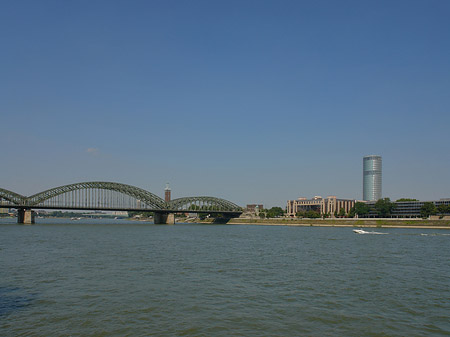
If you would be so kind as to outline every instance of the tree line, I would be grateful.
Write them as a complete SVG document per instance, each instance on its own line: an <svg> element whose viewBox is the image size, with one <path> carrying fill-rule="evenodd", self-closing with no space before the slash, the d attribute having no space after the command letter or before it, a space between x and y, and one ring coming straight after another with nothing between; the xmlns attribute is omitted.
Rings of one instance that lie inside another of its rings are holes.
<svg viewBox="0 0 450 337"><path fill-rule="evenodd" d="M334 213L334 216L343 218L346 217L350 218L359 217L367 217L372 215L374 216L383 218L390 217L397 206L396 203L391 201L390 198L384 198L378 200L375 204L369 205L363 202L356 202L347 214L344 208L342 208ZM446 214L450 214L450 205L442 205L437 206L432 202L425 202L420 209L420 213L421 217L426 218L432 215L438 215L443 216ZM325 218L330 217L331 214L320 214L320 212L316 210L308 210L306 211L300 211L296 213L296 217L301 218ZM398 202L405 201L419 201L416 199L403 198L396 201Z"/></svg>
<svg viewBox="0 0 450 337"><path fill-rule="evenodd" d="M421 216L424 217L428 217L432 215L438 215L443 216L450 213L450 205L446 205L442 204L437 206L432 202L425 202L423 206L421 208Z"/></svg>
<svg viewBox="0 0 450 337"><path fill-rule="evenodd" d="M354 207L352 207L349 213L349 217L353 217L357 216L360 217L364 217L368 216L372 212L377 216L382 218L391 216L392 212L396 208L396 204L389 199L391 198L384 198L379 200L372 206L368 205L362 202L356 202Z"/></svg>
<svg viewBox="0 0 450 337"><path fill-rule="evenodd" d="M273 207L269 209L263 209L259 210L259 216L261 219L268 218L276 218L284 216L285 212L281 207Z"/></svg>
<svg viewBox="0 0 450 337"><path fill-rule="evenodd" d="M373 206L362 202L356 202L354 207L350 211L347 216L352 218L356 216L361 217L366 217L373 214L379 217L390 217L397 206L396 203L390 201L390 198L384 198L378 200ZM426 218L432 215L438 215L438 214L442 216L450 213L450 205L441 205L437 206L432 202L425 202L420 209L420 213L421 217ZM411 199L404 198L397 200L397 202L406 201L419 201L416 199Z"/></svg>

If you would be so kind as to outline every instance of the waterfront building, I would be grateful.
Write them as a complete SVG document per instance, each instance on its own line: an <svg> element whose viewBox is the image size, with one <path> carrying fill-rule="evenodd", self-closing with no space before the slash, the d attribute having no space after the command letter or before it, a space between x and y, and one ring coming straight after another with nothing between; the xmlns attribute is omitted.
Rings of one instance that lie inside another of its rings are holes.
<svg viewBox="0 0 450 337"><path fill-rule="evenodd" d="M414 218L421 217L421 208L426 202L430 202L434 204L436 208L441 205L450 206L450 198L444 198L439 200L423 201L400 201L394 202L395 208L392 210L391 217L398 218ZM374 201L366 203L370 207L374 207L375 203ZM376 217L375 211L371 211L370 217Z"/></svg>
<svg viewBox="0 0 450 337"><path fill-rule="evenodd" d="M363 157L363 201L376 201L382 198L382 160L381 156L375 155L371 155Z"/></svg>
<svg viewBox="0 0 450 337"><path fill-rule="evenodd" d="M246 207L246 211L252 213L256 213L264 208L262 204L247 204Z"/></svg>
<svg viewBox="0 0 450 337"><path fill-rule="evenodd" d="M315 196L313 199L309 199L302 197L295 200L287 200L287 215L293 217L299 212L313 211L317 212L321 215L325 214L329 214L333 217L335 213L339 213L341 209L344 209L346 215L355 204L356 200L350 199L339 199L335 196L328 196L327 198L323 198L320 196Z"/></svg>

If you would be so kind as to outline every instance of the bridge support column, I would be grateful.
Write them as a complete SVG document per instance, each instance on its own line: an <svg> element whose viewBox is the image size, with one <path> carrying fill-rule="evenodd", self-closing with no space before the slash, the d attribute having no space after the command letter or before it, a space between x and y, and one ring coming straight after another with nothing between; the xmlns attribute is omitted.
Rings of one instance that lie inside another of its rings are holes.
<svg viewBox="0 0 450 337"><path fill-rule="evenodd" d="M18 214L17 212L18 219L18 223L21 224L34 224L35 222L35 213L33 210L23 209L18 209Z"/></svg>
<svg viewBox="0 0 450 337"><path fill-rule="evenodd" d="M154 224L175 224L175 215L172 213L154 212L154 217L153 215L154 220Z"/></svg>

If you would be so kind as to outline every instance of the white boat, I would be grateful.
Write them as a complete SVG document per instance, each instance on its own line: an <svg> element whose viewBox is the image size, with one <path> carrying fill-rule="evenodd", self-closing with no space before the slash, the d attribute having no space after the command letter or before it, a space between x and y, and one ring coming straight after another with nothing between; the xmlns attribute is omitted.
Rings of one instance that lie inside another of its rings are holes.
<svg viewBox="0 0 450 337"><path fill-rule="evenodd" d="M361 234L375 234L382 235L387 234L389 233L385 233L370 231L365 231L361 229L353 229L354 233Z"/></svg>
<svg viewBox="0 0 450 337"><path fill-rule="evenodd" d="M368 232L363 231L365 230L359 229L353 229L354 232L358 234L364 234Z"/></svg>

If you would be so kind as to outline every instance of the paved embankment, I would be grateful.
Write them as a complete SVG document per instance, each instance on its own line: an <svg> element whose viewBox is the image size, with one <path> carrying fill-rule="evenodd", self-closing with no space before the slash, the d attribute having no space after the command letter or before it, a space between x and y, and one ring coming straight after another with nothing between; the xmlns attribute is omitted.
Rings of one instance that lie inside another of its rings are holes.
<svg viewBox="0 0 450 337"><path fill-rule="evenodd" d="M413 219L288 219L284 218L272 219L248 219L238 218L236 219L231 219L227 224L244 224L267 225L278 225L301 226L312 226L335 227L386 227L409 228L433 228L450 229L450 220L435 220Z"/></svg>

